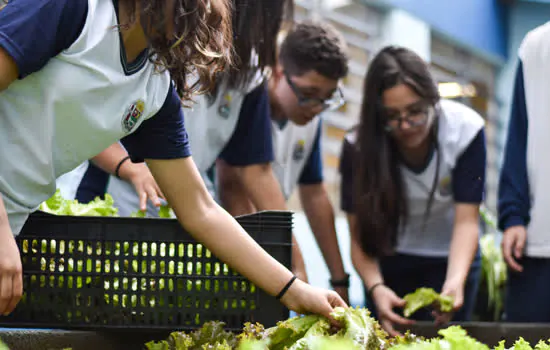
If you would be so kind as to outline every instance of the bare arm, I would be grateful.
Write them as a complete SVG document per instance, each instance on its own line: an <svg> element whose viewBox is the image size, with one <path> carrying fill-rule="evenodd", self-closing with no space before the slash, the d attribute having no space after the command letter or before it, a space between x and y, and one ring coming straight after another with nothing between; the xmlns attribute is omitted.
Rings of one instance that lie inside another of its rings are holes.
<svg viewBox="0 0 550 350"><path fill-rule="evenodd" d="M258 164L241 167L237 167L231 166L221 159L217 161L218 176L220 183L220 195L223 199L224 205L228 205L228 211L233 215L239 215L248 212L253 209L260 211L265 210L287 210L286 201L270 164ZM293 248L292 254L293 260L293 270L301 280L307 281L307 277L304 260L299 245L293 234L292 238Z"/></svg>
<svg viewBox="0 0 550 350"><path fill-rule="evenodd" d="M0 47L0 92L8 88L11 83L15 81L19 75L19 71L15 61L13 59L4 49Z"/></svg>
<svg viewBox="0 0 550 350"><path fill-rule="evenodd" d="M113 144L93 158L91 160L93 163L106 172L110 174L115 175L116 168L120 161L124 158L128 156L128 153L118 142ZM125 180L129 181L130 175L131 174L130 169L133 169L131 161L125 161L121 166L119 170L119 176Z"/></svg>
<svg viewBox="0 0 550 350"><path fill-rule="evenodd" d="M229 165L223 160L219 159L216 163L217 171L218 188L217 192L221 202L226 210L234 216L243 215L255 212L256 210L249 198L248 194L244 187L240 178L241 174L237 169Z"/></svg>
<svg viewBox="0 0 550 350"><path fill-rule="evenodd" d="M0 315L7 315L12 312L21 298L23 292L22 271L20 256L13 234L11 230L8 215L4 203L2 194L0 192ZM12 58L4 49L0 47L0 92L8 88L17 78L19 74L18 68L15 62Z"/></svg>
<svg viewBox="0 0 550 350"><path fill-rule="evenodd" d="M302 206L308 219L309 224L314 234L330 272L332 279L340 280L346 277L346 273L344 267L339 247L335 226L335 220L334 211L324 186L321 182L320 184L300 185L299 190L300 198Z"/></svg>
<svg viewBox="0 0 550 350"><path fill-rule="evenodd" d="M449 254L446 278L442 288L441 293L452 297L454 302L453 311L457 311L463 306L464 300L464 288L471 264L478 246L479 232L479 204L472 204L459 203L455 205L455 219ZM436 324L443 324L449 322L452 317L452 312L436 312Z"/></svg>
<svg viewBox="0 0 550 350"><path fill-rule="evenodd" d="M352 263L357 272L368 289L375 285L384 282L377 260L367 255L362 251L357 226L357 220L355 214L348 214L347 216L351 238L351 253Z"/></svg>
<svg viewBox="0 0 550 350"><path fill-rule="evenodd" d="M272 295L276 295L291 278L292 274L273 258L266 254L258 245L236 222L231 216L215 203L208 192L191 158L171 160L146 160L151 171L166 194L167 198L180 222L197 240L203 242L217 257L226 262L230 262L235 269ZM178 181L183 177L187 181ZM266 275L266 271L273 272Z"/></svg>
<svg viewBox="0 0 550 350"><path fill-rule="evenodd" d="M161 205L159 198L165 198L153 177L148 167L143 163L134 163L128 159L121 164L118 174L120 178L132 184L135 188L136 192L140 199L140 210L145 211L148 197L154 205L159 206ZM116 169L119 164L124 158L128 156L128 152L118 142L113 144L96 156L91 159L93 163L106 172L115 175Z"/></svg>
<svg viewBox="0 0 550 350"><path fill-rule="evenodd" d="M260 247L227 212L217 205L208 192L191 157L171 160L147 160L148 165L167 197L183 227L207 247L221 260L229 264L237 271L271 295L277 295L292 277L292 273ZM281 300L287 307L299 313L316 313L329 317L335 306L345 306L344 302L333 292L325 291L312 287L297 279L290 287ZM187 181L178 181L183 177Z"/></svg>
<svg viewBox="0 0 550 350"><path fill-rule="evenodd" d="M478 246L479 234L479 205L475 204L466 204L458 203L455 207L455 219L452 239L450 249L447 273L447 280L453 280L462 285L465 283L468 273Z"/></svg>

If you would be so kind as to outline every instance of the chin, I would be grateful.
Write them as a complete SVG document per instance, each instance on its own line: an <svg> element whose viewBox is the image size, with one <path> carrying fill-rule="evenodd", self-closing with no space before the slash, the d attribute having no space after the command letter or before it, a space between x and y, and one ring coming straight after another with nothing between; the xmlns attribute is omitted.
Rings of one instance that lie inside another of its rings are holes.
<svg viewBox="0 0 550 350"><path fill-rule="evenodd" d="M309 119L300 117L298 116L294 116L296 117L289 118L293 123L297 125L302 126L306 125L309 121Z"/></svg>
<svg viewBox="0 0 550 350"><path fill-rule="evenodd" d="M422 144L423 139L421 138L415 138L417 137L410 139L403 140L402 139L400 143L403 148L410 149L415 149L421 146Z"/></svg>

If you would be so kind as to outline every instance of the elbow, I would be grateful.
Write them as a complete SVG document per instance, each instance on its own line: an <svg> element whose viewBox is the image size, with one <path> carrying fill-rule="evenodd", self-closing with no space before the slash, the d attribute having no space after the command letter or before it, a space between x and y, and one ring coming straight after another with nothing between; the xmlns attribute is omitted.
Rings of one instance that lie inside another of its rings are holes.
<svg viewBox="0 0 550 350"><path fill-rule="evenodd" d="M204 231L205 226L212 222L219 214L222 209L214 200L210 194L206 190L188 205L190 207L174 207L173 209L180 223L184 229L193 234L195 233Z"/></svg>

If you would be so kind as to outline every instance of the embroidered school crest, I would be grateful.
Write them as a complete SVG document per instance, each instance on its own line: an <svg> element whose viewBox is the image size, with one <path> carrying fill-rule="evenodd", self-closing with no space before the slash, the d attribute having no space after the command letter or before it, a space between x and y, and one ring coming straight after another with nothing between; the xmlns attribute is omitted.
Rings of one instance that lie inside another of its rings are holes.
<svg viewBox="0 0 550 350"><path fill-rule="evenodd" d="M451 181L451 177L449 176L442 178L439 184L439 191L442 196L448 196L452 194Z"/></svg>
<svg viewBox="0 0 550 350"><path fill-rule="evenodd" d="M231 108L230 107L232 101L232 97L229 93L224 95L223 100L222 100L218 110L218 114L222 117L226 119L229 116Z"/></svg>
<svg viewBox="0 0 550 350"><path fill-rule="evenodd" d="M298 161L304 158L305 154L305 140L301 139L303 140L300 140L295 144L293 152L293 157L294 161Z"/></svg>
<svg viewBox="0 0 550 350"><path fill-rule="evenodd" d="M145 107L144 100L139 99L129 106L129 108L125 112L124 116L122 120L122 126L125 132L131 132L141 117L144 111Z"/></svg>

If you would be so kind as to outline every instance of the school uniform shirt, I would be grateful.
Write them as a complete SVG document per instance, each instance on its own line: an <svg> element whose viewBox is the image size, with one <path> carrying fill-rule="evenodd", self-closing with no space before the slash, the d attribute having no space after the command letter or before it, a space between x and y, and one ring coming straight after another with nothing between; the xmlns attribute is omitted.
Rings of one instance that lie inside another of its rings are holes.
<svg viewBox="0 0 550 350"><path fill-rule="evenodd" d="M454 203L481 203L483 199L485 177L486 155L483 118L469 107L450 100L441 100L440 105L441 112L438 118L438 149L433 149L430 160L424 169L411 169L402 163L401 170L406 187L409 204L409 216L407 227L400 231L397 238L396 253L435 257L447 257L453 230L454 212ZM356 150L356 131L353 130L346 135L340 160L341 184L341 209L348 213L360 215L369 215L369 213L354 213L354 175L357 170L353 161ZM429 218L424 223L424 218L436 171L438 155L440 159L439 175Z"/></svg>
<svg viewBox="0 0 550 350"><path fill-rule="evenodd" d="M0 12L0 46L16 61L20 78L0 93L0 160L0 192L6 207L12 232L18 235L30 212L55 193L57 178L124 137L125 145L136 162L146 158L165 159L188 157L190 152L180 101L167 72L159 73L149 61L147 51L142 52L133 64L127 64L121 36L116 27L118 23L117 3L110 0L18 0L9 2Z"/></svg>
<svg viewBox="0 0 550 350"><path fill-rule="evenodd" d="M530 257L550 258L550 217L547 212L550 205L550 162L547 155L549 143L550 118L548 116L550 109L550 100L547 95L550 90L550 63L550 22L529 31L519 48L519 60L517 66L508 132L499 186L498 210L499 214L499 228L503 230L519 225L526 227L528 232L525 254Z"/></svg>
<svg viewBox="0 0 550 350"><path fill-rule="evenodd" d="M216 101L210 102L206 101L207 96L201 96L200 101L186 117L186 128L190 136L191 150L211 194L216 198L215 186L210 181L206 174L209 168L213 166L215 161L218 157L225 160L229 164L235 166L247 166L255 164L270 163L273 159L273 151L270 130L269 100L266 83L258 84L261 80L254 80L251 84L255 87L248 93L244 90L228 89L217 97ZM139 209L139 199L132 184L111 175L106 191L112 196L121 216L127 216ZM158 209L148 201L147 214L153 217L158 216Z"/></svg>
<svg viewBox="0 0 550 350"><path fill-rule="evenodd" d="M320 116L316 116L308 124L301 126L294 123L288 120L281 122L276 120L272 120L272 128L273 148L275 160L272 164L273 169L286 199L288 199L297 185L317 184L323 182L323 167L321 147L320 143L322 122Z"/></svg>

